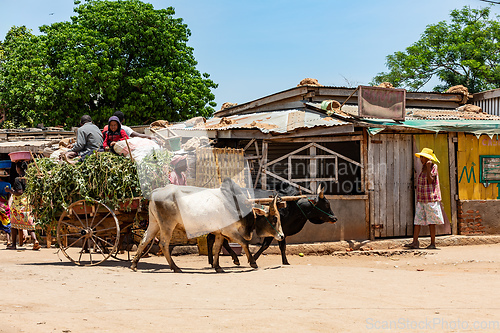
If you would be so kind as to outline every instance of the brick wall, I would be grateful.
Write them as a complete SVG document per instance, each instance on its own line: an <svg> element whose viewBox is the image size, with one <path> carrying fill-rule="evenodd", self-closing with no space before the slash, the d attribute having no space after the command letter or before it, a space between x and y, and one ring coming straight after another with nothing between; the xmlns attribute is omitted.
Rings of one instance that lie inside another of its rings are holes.
<svg viewBox="0 0 500 333"><path fill-rule="evenodd" d="M485 235L485 227L483 224L483 220L480 211L471 209L464 210L462 202L459 201L457 206L458 214L458 224L459 234L464 235Z"/></svg>

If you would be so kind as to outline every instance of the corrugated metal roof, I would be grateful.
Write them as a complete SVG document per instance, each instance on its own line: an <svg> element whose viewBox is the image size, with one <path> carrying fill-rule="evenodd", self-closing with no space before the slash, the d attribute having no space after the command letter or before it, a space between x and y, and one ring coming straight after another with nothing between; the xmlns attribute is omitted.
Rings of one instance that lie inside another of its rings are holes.
<svg viewBox="0 0 500 333"><path fill-rule="evenodd" d="M469 112L454 110L432 110L410 109L406 109L406 119L438 120L500 120L500 116L493 115L486 113L481 113Z"/></svg>
<svg viewBox="0 0 500 333"><path fill-rule="evenodd" d="M290 132L296 129L319 127L330 127L335 126L350 125L350 122L344 122L316 112L299 110L287 110L238 115L220 118L214 118L208 119L206 123L191 128L194 130L218 130L241 129L257 129L264 133L277 133L281 134ZM180 129L189 129L184 122L170 126L171 130Z"/></svg>
<svg viewBox="0 0 500 333"><path fill-rule="evenodd" d="M412 120L410 119L423 120L500 120L500 116L498 116L486 113L479 113L455 110L428 109L414 108L406 108L406 114L405 119ZM358 115L358 105L344 105L339 115L349 119L355 119L349 115ZM321 104L315 103L306 103L314 106L317 108L321 108Z"/></svg>

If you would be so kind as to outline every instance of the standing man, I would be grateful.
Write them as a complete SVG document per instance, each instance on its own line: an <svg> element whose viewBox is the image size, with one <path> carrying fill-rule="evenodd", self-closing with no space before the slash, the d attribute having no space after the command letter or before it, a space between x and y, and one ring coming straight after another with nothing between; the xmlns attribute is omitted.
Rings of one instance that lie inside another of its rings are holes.
<svg viewBox="0 0 500 333"><path fill-rule="evenodd" d="M92 123L92 118L88 115L82 115L80 123L81 127L77 131L77 138L76 142L73 147L68 151L65 154L66 159L73 159L79 157L80 160L84 160L88 156L99 149L100 149L103 143L103 137L101 132L97 126Z"/></svg>
<svg viewBox="0 0 500 333"><path fill-rule="evenodd" d="M431 239L431 242L427 249L436 249L435 241L436 229L436 224L444 224L444 220L441 208L441 193L440 189L437 163L439 163L439 161L431 148L423 148L421 152L415 154L420 160L422 164L422 170L418 177L417 181L416 196L417 200L414 224L413 242L405 245L405 247L415 249L419 248L419 244L418 237L420 232L421 226L429 226Z"/></svg>

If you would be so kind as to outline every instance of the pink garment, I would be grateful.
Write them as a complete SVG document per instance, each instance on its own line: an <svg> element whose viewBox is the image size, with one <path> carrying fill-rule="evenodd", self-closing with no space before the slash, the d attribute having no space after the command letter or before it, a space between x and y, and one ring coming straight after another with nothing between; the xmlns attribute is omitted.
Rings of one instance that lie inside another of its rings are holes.
<svg viewBox="0 0 500 333"><path fill-rule="evenodd" d="M177 172L173 171L171 171L168 177L171 184L178 185L187 185L187 182L185 174L182 171L179 175Z"/></svg>
<svg viewBox="0 0 500 333"><path fill-rule="evenodd" d="M434 178L434 182L428 185L427 180L426 173L423 169L419 175L417 181L417 187L416 192L417 198L417 202L427 203L430 202L441 201L441 194L439 182L438 169L437 165L433 164L431 171L431 174Z"/></svg>

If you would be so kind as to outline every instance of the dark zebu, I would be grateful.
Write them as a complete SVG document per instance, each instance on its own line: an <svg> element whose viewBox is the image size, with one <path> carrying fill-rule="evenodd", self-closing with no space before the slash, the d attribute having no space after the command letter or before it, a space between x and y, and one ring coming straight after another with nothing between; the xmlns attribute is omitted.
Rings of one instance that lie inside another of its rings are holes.
<svg viewBox="0 0 500 333"><path fill-rule="evenodd" d="M288 201L286 208L279 209L281 219L282 227L285 237L283 240L278 240L278 242L282 258L282 263L285 265L289 265L286 255L286 237L294 235L301 231L308 220L314 224L322 224L326 222L334 223L338 220L331 209L329 201L325 198L323 189L319 186L317 196L313 199L304 198L294 201ZM273 239L266 236L260 248L254 255L254 259L257 260L264 250L268 248Z"/></svg>
<svg viewBox="0 0 500 333"><path fill-rule="evenodd" d="M206 238L207 242L208 258L209 263L213 268L214 262L214 257L213 253L214 245L216 239L216 235L213 233L209 233ZM255 223L257 227L255 229L257 232L257 236L264 237L260 235L263 233L259 233L259 230L270 227L268 219L266 215L261 214L256 216ZM240 265L239 261L238 256L230 246L227 238L224 238L222 245L228 253L232 258L234 265ZM286 202L277 202L278 211L280 211L280 207L286 207ZM274 236L269 238L274 239Z"/></svg>
<svg viewBox="0 0 500 333"><path fill-rule="evenodd" d="M334 223L338 220L331 209L329 201L325 198L323 190L319 186L317 196L313 199L309 199L305 198L292 201L287 201L286 207L279 209L282 227L285 237L282 241L278 241L283 265L289 265L286 255L286 236L291 236L296 234L302 230L307 220L311 221L313 224ZM253 256L255 260L269 247L273 239L272 237L266 237L263 241L261 247ZM235 264L240 265L236 253L227 245L226 249L232 257ZM211 243L213 243L213 237L211 240L210 235L207 238L209 257L209 263L212 264L213 260L211 256ZM292 191L289 187L282 194L289 196L297 195L298 193ZM266 196L269 191L265 191L261 195Z"/></svg>
<svg viewBox="0 0 500 333"><path fill-rule="evenodd" d="M163 188L154 190L151 196L149 207L149 225L132 262L131 269L137 270L137 264L146 245L158 234L160 240L159 244L173 272L182 272L173 261L169 249L169 245L173 231L177 225L184 227L182 216L179 206L182 197L192 192L203 190L203 195L211 197L210 205L203 206L202 203L192 202L193 210L200 212L213 219L222 216L238 216L234 223L213 232L216 236L214 248L216 254L213 266L217 272L224 272L219 264L219 254L224 238L228 238L240 244L246 253L251 267L257 268L257 264L249 250L248 244L254 230L263 237L271 236L279 240L284 238L280 221L280 215L276 206L277 197L273 200L269 207L269 212L256 208L252 208L239 186L230 179L225 179L220 189L202 189L186 186L169 185ZM266 216L266 224L258 223L257 214ZM229 214L220 214L221 210L227 210ZM243 216L241 212L250 212Z"/></svg>

